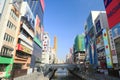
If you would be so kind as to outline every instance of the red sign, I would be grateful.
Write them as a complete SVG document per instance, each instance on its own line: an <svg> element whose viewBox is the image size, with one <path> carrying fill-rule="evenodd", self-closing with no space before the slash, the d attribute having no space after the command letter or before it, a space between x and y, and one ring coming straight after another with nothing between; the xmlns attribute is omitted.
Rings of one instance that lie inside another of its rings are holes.
<svg viewBox="0 0 120 80"><path fill-rule="evenodd" d="M120 22L120 0L112 0L112 2L110 2L110 3L106 8L106 12L107 14L109 27L110 29L116 25L116 24ZM106 6L106 4L104 5Z"/></svg>
<svg viewBox="0 0 120 80"><path fill-rule="evenodd" d="M40 0L40 2L44 13L45 4L44 6L44 0Z"/></svg>
<svg viewBox="0 0 120 80"><path fill-rule="evenodd" d="M31 50L23 45L19 44L16 45L18 46L17 49L18 50L25 52L29 54L31 54L32 50Z"/></svg>

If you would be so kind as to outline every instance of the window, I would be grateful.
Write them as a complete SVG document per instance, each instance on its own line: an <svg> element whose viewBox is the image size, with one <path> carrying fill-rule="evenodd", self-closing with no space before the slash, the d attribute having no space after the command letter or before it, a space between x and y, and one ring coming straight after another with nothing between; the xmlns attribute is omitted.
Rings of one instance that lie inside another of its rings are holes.
<svg viewBox="0 0 120 80"><path fill-rule="evenodd" d="M8 19L7 27L11 29L12 30L16 30L16 26L10 21Z"/></svg>
<svg viewBox="0 0 120 80"><path fill-rule="evenodd" d="M6 33L5 32L4 39L6 41L12 43L14 42L14 38L8 34Z"/></svg>
<svg viewBox="0 0 120 80"><path fill-rule="evenodd" d="M10 14L12 18L16 21L19 19L17 18L19 18L13 10L11 10Z"/></svg>
<svg viewBox="0 0 120 80"><path fill-rule="evenodd" d="M3 46L1 49L1 51L0 55L5 56L13 57L10 55L12 54L12 50L8 48Z"/></svg>

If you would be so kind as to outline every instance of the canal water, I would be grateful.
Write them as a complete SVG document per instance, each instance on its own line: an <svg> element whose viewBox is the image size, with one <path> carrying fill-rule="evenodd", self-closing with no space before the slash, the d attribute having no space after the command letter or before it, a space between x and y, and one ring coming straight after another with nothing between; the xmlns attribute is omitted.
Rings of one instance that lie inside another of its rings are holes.
<svg viewBox="0 0 120 80"><path fill-rule="evenodd" d="M70 73L68 73L70 72L66 69L59 68L55 73L52 79L50 80L82 80L80 78L75 76Z"/></svg>

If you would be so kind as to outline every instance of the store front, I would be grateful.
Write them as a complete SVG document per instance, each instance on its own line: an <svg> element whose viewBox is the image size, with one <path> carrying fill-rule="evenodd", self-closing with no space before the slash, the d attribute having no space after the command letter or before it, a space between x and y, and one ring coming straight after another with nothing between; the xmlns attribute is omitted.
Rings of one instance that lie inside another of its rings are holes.
<svg viewBox="0 0 120 80"><path fill-rule="evenodd" d="M9 73L11 73L13 61L13 58L9 58L3 57L0 56L0 78L8 78L12 75Z"/></svg>

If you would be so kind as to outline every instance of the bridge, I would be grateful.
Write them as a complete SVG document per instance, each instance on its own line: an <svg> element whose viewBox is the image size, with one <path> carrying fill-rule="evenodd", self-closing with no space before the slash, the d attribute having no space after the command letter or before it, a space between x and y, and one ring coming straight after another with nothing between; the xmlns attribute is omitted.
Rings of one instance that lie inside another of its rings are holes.
<svg viewBox="0 0 120 80"><path fill-rule="evenodd" d="M52 69L64 68L69 69L73 69L77 68L77 65L75 64L53 64L48 66Z"/></svg>

